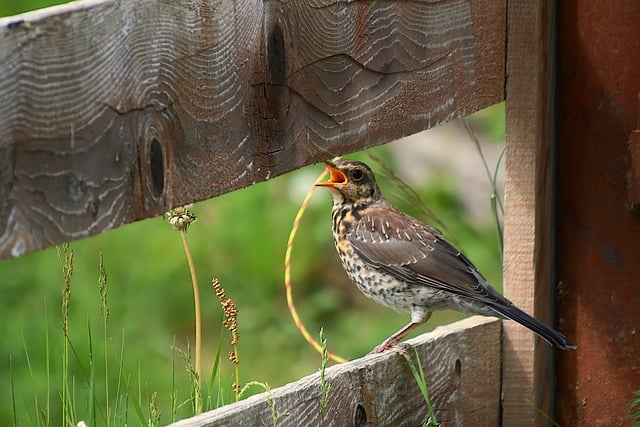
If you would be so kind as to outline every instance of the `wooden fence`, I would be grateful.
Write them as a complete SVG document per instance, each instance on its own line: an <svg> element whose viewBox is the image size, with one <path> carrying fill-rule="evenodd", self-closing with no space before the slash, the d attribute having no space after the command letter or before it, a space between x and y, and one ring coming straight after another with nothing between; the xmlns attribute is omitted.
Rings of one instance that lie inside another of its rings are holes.
<svg viewBox="0 0 640 427"><path fill-rule="evenodd" d="M0 20L0 258L14 257L58 243L93 235L191 202L213 197L329 157L375 146L507 99L507 177L505 231L505 293L519 306L544 321L552 321L549 260L550 204L541 190L549 181L549 112L551 2L529 0L371 1L145 0L90 0ZM550 349L535 345L531 332L505 324L502 352L492 350L479 356L482 365L501 366L503 401L495 390L486 395L494 398L483 411L494 415L501 404L504 425L546 422L534 408L550 413L554 396ZM460 360L463 377L474 369L479 348L472 335L486 333L492 346L499 344L497 323L479 324L471 322L440 338L454 348L438 353L450 358L431 360L428 350L440 346L429 338L421 351L431 375L444 365L443 385L433 384L434 399L445 420L456 422L455 414L464 413L460 394L443 392L457 382L455 360ZM403 360L391 354L372 357L330 370L337 391L346 387L346 380L365 381L370 365L407 375ZM404 380L362 388L366 420L381 420L396 409L384 408L384 393L403 392L412 382ZM294 413L294 403L282 403L282 409ZM316 394L311 393L306 407L314 407ZM353 405L343 407L352 417ZM330 405L341 403L333 396Z"/></svg>
<svg viewBox="0 0 640 427"><path fill-rule="evenodd" d="M276 418L278 427L317 426L421 426L429 419L425 401L404 357L393 352L385 352L327 368L324 381L331 386L324 416L321 420L320 401L322 394L319 374L314 374L287 385L171 425L174 427L271 426ZM414 348L418 353L426 375L430 399L438 422L443 426L496 426L500 424L501 322L495 318L473 317L441 328L406 342L415 347L407 351L415 363Z"/></svg>

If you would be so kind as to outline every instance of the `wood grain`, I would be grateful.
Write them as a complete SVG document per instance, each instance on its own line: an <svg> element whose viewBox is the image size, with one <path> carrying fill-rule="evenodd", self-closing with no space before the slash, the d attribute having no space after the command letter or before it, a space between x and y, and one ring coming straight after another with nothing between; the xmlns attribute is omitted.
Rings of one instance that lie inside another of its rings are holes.
<svg viewBox="0 0 640 427"><path fill-rule="evenodd" d="M553 326L554 277L553 196L554 156L552 132L553 128L553 58L552 54L553 6L549 1L515 0L508 3L507 91L506 136L504 257L504 294L518 306L543 322ZM502 425L548 425L548 416L553 418L554 384L553 349L529 331L512 322L505 322L504 335L502 383L503 406Z"/></svg>
<svg viewBox="0 0 640 427"><path fill-rule="evenodd" d="M362 425L385 426L419 426L428 419L424 400L404 358L392 351L327 368L326 381L331 387L323 424L320 419L319 402L321 394L319 374L312 375L290 384L171 425L175 427L236 426L247 425L272 425L271 402L278 414L288 414L279 420L277 426L358 426ZM493 318L473 317L438 329L407 342L417 349L424 368L430 397L440 426L497 426L500 422L500 368L501 322Z"/></svg>
<svg viewBox="0 0 640 427"><path fill-rule="evenodd" d="M556 212L557 278L562 290L556 311L559 324L577 343L578 351L559 354L557 358L557 422L564 426L632 426L638 423L629 409L636 390L640 389L640 211L633 209L628 200L627 176L636 160L629 151L630 145L640 141L640 105L638 97L640 88L640 40L638 33L640 18L640 3L633 0L606 2L590 0L558 1L557 96L557 147Z"/></svg>
<svg viewBox="0 0 640 427"><path fill-rule="evenodd" d="M505 2L492 0L412 1L357 1L159 0L108 1L96 0L0 19L0 258L13 257L47 246L95 234L163 212L175 206L216 196L330 157L387 142L498 102L504 98Z"/></svg>

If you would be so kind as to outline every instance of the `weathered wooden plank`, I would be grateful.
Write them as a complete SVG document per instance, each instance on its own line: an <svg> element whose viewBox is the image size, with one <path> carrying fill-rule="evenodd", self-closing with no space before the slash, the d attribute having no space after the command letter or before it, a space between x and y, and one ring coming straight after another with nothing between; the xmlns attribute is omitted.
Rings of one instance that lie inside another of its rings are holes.
<svg viewBox="0 0 640 427"><path fill-rule="evenodd" d="M289 414L279 420L277 426L360 426L364 425L383 426L421 426L428 417L423 398L404 358L392 351L377 355L370 355L354 361L331 367L326 370L326 380L331 387L323 424L320 419L319 403L321 395L319 374L311 375L291 384L171 425L177 427L233 426L250 425L272 425L272 406L280 414ZM408 341L418 350L424 368L432 404L438 421L443 426L499 426L500 412L500 374L501 322L493 318L473 317L435 330Z"/></svg>
<svg viewBox="0 0 640 427"><path fill-rule="evenodd" d="M498 102L504 97L505 2L492 0L412 1L345 1L305 0L287 2L254 0L137 0L123 1L97 0L77 3L0 20L0 257L18 256L32 250L94 234L165 211L171 207L211 197L270 178L318 160L380 144Z"/></svg>
<svg viewBox="0 0 640 427"><path fill-rule="evenodd" d="M553 228L553 98L553 58L552 53L553 1L512 0L508 4L508 18L506 132L504 274L504 293L517 305L545 323L553 325L553 308L555 282L553 275L554 247ZM548 416L552 416L554 399L554 382L553 349L529 331L512 322L505 322L502 372L503 396L503 425L548 425Z"/></svg>
<svg viewBox="0 0 640 427"><path fill-rule="evenodd" d="M578 344L578 351L559 354L557 359L558 385L556 422L564 426L638 426L638 419L632 419L630 407L635 391L640 389L640 217L628 199L626 180L637 159L629 151L640 127L640 108L638 96L640 89L640 3L634 0L603 2L592 0L558 1L557 98L557 148L556 211L557 279L562 291L556 311L560 324Z"/></svg>

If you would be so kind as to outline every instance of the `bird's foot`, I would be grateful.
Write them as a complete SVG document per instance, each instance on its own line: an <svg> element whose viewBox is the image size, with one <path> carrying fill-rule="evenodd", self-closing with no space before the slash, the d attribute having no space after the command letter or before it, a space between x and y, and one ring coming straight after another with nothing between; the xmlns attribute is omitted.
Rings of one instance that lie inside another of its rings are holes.
<svg viewBox="0 0 640 427"><path fill-rule="evenodd" d="M408 343L402 342L398 342L388 349L394 351L397 355L404 356L409 353L411 347Z"/></svg>
<svg viewBox="0 0 640 427"><path fill-rule="evenodd" d="M406 347L409 347L408 344L401 343L395 340L386 340L386 341L379 345L374 348L369 354L376 354L381 353L388 350L393 349L399 348L400 349L406 349Z"/></svg>
<svg viewBox="0 0 640 427"><path fill-rule="evenodd" d="M397 354L403 356L408 353L411 348L409 344L402 342L391 342L389 343L384 343L374 348L369 354L377 354L389 350L393 351Z"/></svg>

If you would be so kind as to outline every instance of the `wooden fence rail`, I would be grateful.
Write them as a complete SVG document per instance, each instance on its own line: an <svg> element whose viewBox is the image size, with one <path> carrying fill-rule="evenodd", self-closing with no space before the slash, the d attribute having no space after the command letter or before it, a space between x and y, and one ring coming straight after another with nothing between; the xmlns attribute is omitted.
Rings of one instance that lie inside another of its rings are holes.
<svg viewBox="0 0 640 427"><path fill-rule="evenodd" d="M290 1L236 0L133 0L127 1L91 0L0 19L0 258L14 257L40 248L100 233L124 224L161 213L172 207L216 196L323 159L387 142L504 100L506 1L487 0L334 2L323 0Z"/></svg>
<svg viewBox="0 0 640 427"><path fill-rule="evenodd" d="M171 427L205 427L273 425L274 416L280 415L277 427L318 426L363 426L368 425L391 426L420 426L428 419L425 402L404 358L393 352L386 352L328 368L325 380L331 387L323 421L321 422L319 405L321 394L319 373L309 376L280 388L275 389L174 424ZM430 397L437 420L443 426L495 426L500 425L501 321L493 318L473 317L435 330L408 341L418 352L426 374ZM412 348L408 353L416 361Z"/></svg>

